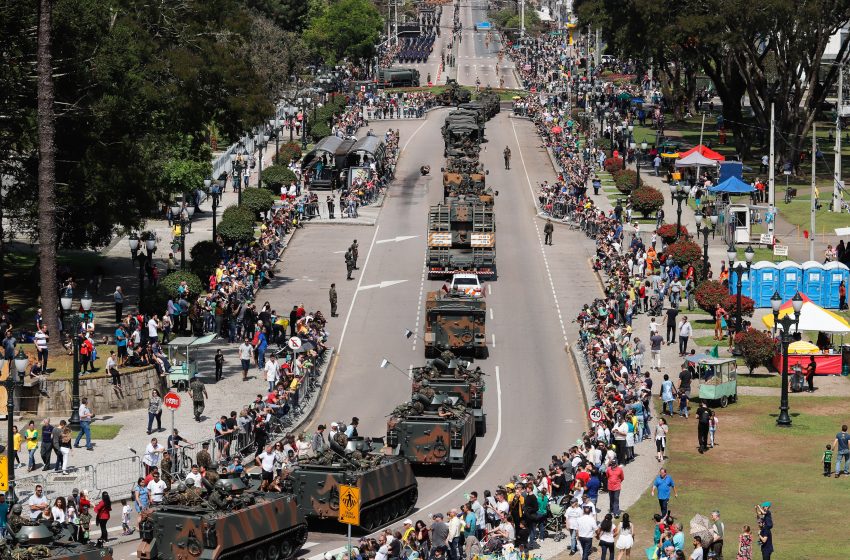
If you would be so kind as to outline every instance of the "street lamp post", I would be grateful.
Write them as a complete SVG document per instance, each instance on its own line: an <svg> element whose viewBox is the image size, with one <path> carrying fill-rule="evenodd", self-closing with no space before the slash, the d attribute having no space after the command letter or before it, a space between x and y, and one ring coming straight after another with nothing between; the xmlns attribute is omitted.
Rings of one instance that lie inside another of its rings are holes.
<svg viewBox="0 0 850 560"><path fill-rule="evenodd" d="M645 141L640 144L640 153L636 155L636 172L635 189L639 188L640 184L640 176L641 160L643 157L648 146Z"/></svg>
<svg viewBox="0 0 850 560"><path fill-rule="evenodd" d="M179 216L179 225L180 229L178 239L175 240L179 242L179 246L181 254L181 270L185 270L185 243L187 228L191 223L191 219L194 213L194 209L188 206L186 210L189 219L187 220L184 216L178 204L172 207L172 216L176 211ZM176 250L176 246L171 248Z"/></svg>
<svg viewBox="0 0 850 560"><path fill-rule="evenodd" d="M742 301L742 277L744 273L749 274L754 256L754 251L750 245L745 251L745 265L739 262L733 269L731 265L737 256L737 251L731 242L727 249L727 255L730 265L730 271L734 271L737 277L736 286L737 290L736 307L736 333L741 332L742 328L742 315L741 311Z"/></svg>
<svg viewBox="0 0 850 560"><path fill-rule="evenodd" d="M254 137L255 146L258 146L259 158L259 162L257 186L261 186L262 184L263 151L267 144L268 139L266 135L264 127L260 126Z"/></svg>
<svg viewBox="0 0 850 560"><path fill-rule="evenodd" d="M279 139L281 128L280 120L276 113L275 118L269 121L270 127L270 133L274 136L275 142L275 152L274 156L273 161L275 165L279 164Z"/></svg>
<svg viewBox="0 0 850 560"><path fill-rule="evenodd" d="M215 192L212 197L212 218L213 222L212 227L212 239L214 243L216 239L217 221L217 211L219 194L221 191L221 187L218 181L216 181ZM209 191L210 186L213 182L212 178L208 178L204 180L204 184Z"/></svg>
<svg viewBox="0 0 850 560"><path fill-rule="evenodd" d="M708 238L709 234L714 232L718 221L718 215L712 215L709 217L711 226L709 227L708 223L705 223L701 226L697 223L697 233L703 235L703 264L702 279L707 281L708 275L709 262L708 249Z"/></svg>
<svg viewBox="0 0 850 560"><path fill-rule="evenodd" d="M677 203L677 225L675 235L675 241L678 241L680 236L681 225L682 203L688 199L688 193L678 183L671 183L670 187L672 200Z"/></svg>
<svg viewBox="0 0 850 560"><path fill-rule="evenodd" d="M156 249L156 239L154 234L150 232L143 232L141 236L132 231L128 239L128 243L131 253L132 261L138 262L139 270L139 309L143 305L145 290L145 283L144 278L146 270L146 265L152 261L152 255ZM140 253L141 245L142 240L144 244L145 253Z"/></svg>
<svg viewBox="0 0 850 560"><path fill-rule="evenodd" d="M782 301L777 291L771 299L771 304L774 321L774 332L779 334L782 354L780 412L776 422L779 427L790 427L792 423L789 413L788 394L788 348L792 338L791 329L797 330L799 325L799 317L803 302L803 300L798 291L791 300L794 313L793 319L789 313L779 319L779 312Z"/></svg>
<svg viewBox="0 0 850 560"><path fill-rule="evenodd" d="M307 142L306 133L307 123L306 112L308 104L311 100L307 97L299 97L297 100L301 113L302 150L302 152L306 152L307 146Z"/></svg>
<svg viewBox="0 0 850 560"><path fill-rule="evenodd" d="M15 469L14 458L16 450L13 445L14 437L13 429L14 423L14 398L16 387L22 386L24 377L29 364L29 360L23 350L19 349L18 353L10 363L10 368L7 379L3 383L7 393L7 409L6 413L7 427L7 441L6 452L8 489L6 497L10 508L17 500L17 496L15 490ZM11 370L11 363L14 363L15 371Z"/></svg>
<svg viewBox="0 0 850 560"><path fill-rule="evenodd" d="M73 299L73 290L69 286L60 299L61 306L68 319L72 335L73 355L72 390L71 415L69 419L69 424L72 429L80 429L80 423L79 408L80 406L80 391L79 380L80 376L79 361L79 333L80 325L84 320L79 313L72 313ZM91 310L92 298L86 290L80 300L80 304L84 313L88 313Z"/></svg>

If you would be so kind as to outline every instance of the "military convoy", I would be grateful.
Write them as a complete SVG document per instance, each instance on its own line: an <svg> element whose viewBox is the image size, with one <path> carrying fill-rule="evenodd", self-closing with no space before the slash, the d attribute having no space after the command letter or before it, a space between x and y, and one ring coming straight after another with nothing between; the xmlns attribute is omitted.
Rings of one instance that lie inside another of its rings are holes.
<svg viewBox="0 0 850 560"><path fill-rule="evenodd" d="M446 83L446 87L441 93L436 96L437 102L445 106L457 106L461 104L470 102L472 98L471 93L466 89L460 86L458 82L454 79L449 78Z"/></svg>
<svg viewBox="0 0 850 560"><path fill-rule="evenodd" d="M336 435L344 441L329 440L330 448L318 457L299 461L298 465L290 471L287 482L303 514L308 519L336 519L339 512L340 495L339 485L355 486L360 489L360 527L368 532L402 518L412 512L418 498L418 485L409 462L405 458L390 456L383 453L383 441L364 438L347 438L342 434Z"/></svg>
<svg viewBox="0 0 850 560"><path fill-rule="evenodd" d="M495 231L496 227L493 205L484 203L474 194L470 193L463 197L447 200L445 204L439 204L429 209L426 266L429 280L448 277L457 272L475 272L481 277L492 279L496 277Z"/></svg>
<svg viewBox="0 0 850 560"><path fill-rule="evenodd" d="M475 420L472 414L458 397L442 393L438 394L432 390L420 390L411 401L397 406L388 419L386 445L398 456L407 458L413 465L424 465L449 469L453 478L465 478L476 456L476 433Z"/></svg>
<svg viewBox="0 0 850 560"><path fill-rule="evenodd" d="M113 560L113 550L109 547L100 547L90 543L82 543L75 540L73 534L75 527L69 525L56 533L47 524L30 521L29 510L24 518L21 504L15 504L7 526L9 538L0 540L0 560L36 560L40 559L61 560ZM60 525L54 525L57 529Z"/></svg>
<svg viewBox="0 0 850 560"><path fill-rule="evenodd" d="M141 541L137 550L138 560L184 560L190 558L202 558L206 560L218 560L235 556L242 558L261 558L269 560L287 560L294 557L307 540L308 530L306 520L293 495L289 493L261 492L249 490L240 477L227 477L219 480L208 498L192 504L168 503L157 507L144 517L140 525Z"/></svg>
<svg viewBox="0 0 850 560"><path fill-rule="evenodd" d="M485 384L480 366L472 368L470 363L457 358L455 354L449 351L443 351L439 357L430 361L424 366L412 368L412 391L414 395L427 387L437 393L442 393L458 397L472 413L475 420L476 436L483 436L486 432L486 415L483 410L483 396L485 388Z"/></svg>
<svg viewBox="0 0 850 560"><path fill-rule="evenodd" d="M419 87L420 83L420 75L418 70L411 68L379 68L377 74L377 82L380 87L386 87L390 88L397 87Z"/></svg>
<svg viewBox="0 0 850 560"><path fill-rule="evenodd" d="M486 303L484 299L458 292L433 291L427 294L426 303L424 345L425 343L425 356L431 358L439 356L441 352L448 350L462 356L481 359L488 357L489 351L486 342L485 322L486 316Z"/></svg>

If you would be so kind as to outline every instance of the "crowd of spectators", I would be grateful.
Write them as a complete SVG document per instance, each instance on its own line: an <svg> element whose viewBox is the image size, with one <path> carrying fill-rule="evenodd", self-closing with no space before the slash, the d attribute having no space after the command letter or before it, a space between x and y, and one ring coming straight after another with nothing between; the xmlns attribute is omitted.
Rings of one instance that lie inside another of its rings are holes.
<svg viewBox="0 0 850 560"><path fill-rule="evenodd" d="M401 95L387 93L382 91L377 95L368 95L365 100L364 107L368 120L412 118L422 118L427 110L436 105L436 98L432 92L408 92Z"/></svg>

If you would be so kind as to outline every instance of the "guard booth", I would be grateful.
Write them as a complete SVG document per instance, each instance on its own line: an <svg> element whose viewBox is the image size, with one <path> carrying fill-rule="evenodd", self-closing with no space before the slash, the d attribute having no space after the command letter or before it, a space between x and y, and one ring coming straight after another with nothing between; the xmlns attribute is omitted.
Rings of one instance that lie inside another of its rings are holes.
<svg viewBox="0 0 850 560"><path fill-rule="evenodd" d="M799 263L792 261L783 261L776 266L779 279L779 286L778 291L783 301L788 301L797 293L802 291L802 280L803 274L802 269Z"/></svg>
<svg viewBox="0 0 850 560"><path fill-rule="evenodd" d="M741 278L741 292L742 296L746 296L755 299L753 296L753 291L752 270L749 272L746 271L746 264L737 260L729 269L730 273L728 285L729 289L731 295L737 295L737 286L738 280L735 268L740 264L744 270L744 272Z"/></svg>
<svg viewBox="0 0 850 560"><path fill-rule="evenodd" d="M741 204L730 204L728 208L728 216L727 225L733 243L738 243L747 244L751 241L750 237L751 233L750 222L750 206Z"/></svg>
<svg viewBox="0 0 850 560"><path fill-rule="evenodd" d="M836 261L832 261L823 265L824 273L824 284L823 307L835 309L839 308L839 285L844 280L846 289L850 275L850 269L842 263Z"/></svg>
<svg viewBox="0 0 850 560"><path fill-rule="evenodd" d="M802 264L803 278L803 283L802 292L814 303L819 306L824 307L824 282L825 272L821 263L814 261L808 261Z"/></svg>
<svg viewBox="0 0 850 560"><path fill-rule="evenodd" d="M768 261L760 261L752 265L751 272L752 293L751 297L754 301L755 307L760 308L770 307L773 294L779 290L779 272L775 263Z"/></svg>

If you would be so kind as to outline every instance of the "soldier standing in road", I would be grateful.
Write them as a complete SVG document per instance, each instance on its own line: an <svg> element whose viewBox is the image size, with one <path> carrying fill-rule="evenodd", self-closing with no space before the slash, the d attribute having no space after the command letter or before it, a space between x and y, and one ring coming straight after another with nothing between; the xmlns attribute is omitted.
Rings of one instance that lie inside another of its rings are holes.
<svg viewBox="0 0 850 560"><path fill-rule="evenodd" d="M205 403L204 399L208 397L204 384L196 374L190 383L189 388L192 397L194 418L197 422L201 422L201 415L203 412L205 407Z"/></svg>
<svg viewBox="0 0 850 560"><path fill-rule="evenodd" d="M337 317L337 303L338 299L337 292L335 287L335 283L332 283L330 287L329 293L329 297L331 313L331 317Z"/></svg>
<svg viewBox="0 0 850 560"><path fill-rule="evenodd" d="M510 147L506 146L503 153L504 157L505 169L508 170L510 169L510 164L511 152Z"/></svg>
<svg viewBox="0 0 850 560"><path fill-rule="evenodd" d="M330 195L328 195L326 201L327 206L329 215L329 219L334 219L334 207L335 209L334 201L333 197Z"/></svg>
<svg viewBox="0 0 850 560"><path fill-rule="evenodd" d="M354 269L354 262L353 257L351 253L351 248L344 255L347 271L347 280L353 280L352 276L352 272Z"/></svg>
<svg viewBox="0 0 850 560"><path fill-rule="evenodd" d="M355 239L352 244L349 250L351 251L354 269L356 270L360 269L357 266L357 262L359 255L359 246L357 240Z"/></svg>
<svg viewBox="0 0 850 560"><path fill-rule="evenodd" d="M546 223L544 227L544 244L552 246L552 236L554 229L554 227L550 219L547 218Z"/></svg>

